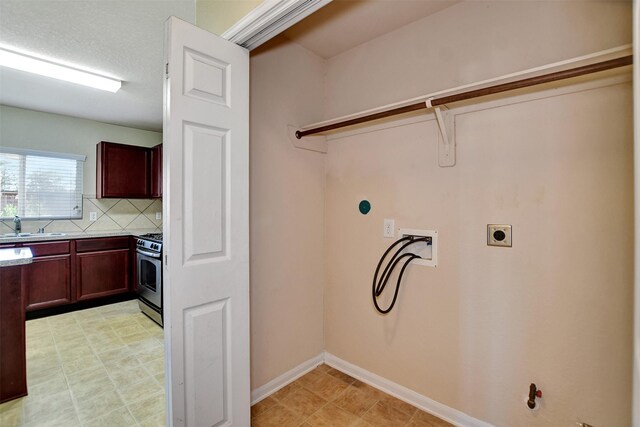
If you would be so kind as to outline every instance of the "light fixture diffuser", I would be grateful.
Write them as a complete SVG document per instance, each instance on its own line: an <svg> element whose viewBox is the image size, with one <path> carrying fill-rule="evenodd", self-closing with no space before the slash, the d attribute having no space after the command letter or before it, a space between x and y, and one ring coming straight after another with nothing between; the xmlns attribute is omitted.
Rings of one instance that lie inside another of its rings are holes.
<svg viewBox="0 0 640 427"><path fill-rule="evenodd" d="M0 66L7 67L69 82L90 87L115 93L121 88L121 81L57 63L0 47Z"/></svg>

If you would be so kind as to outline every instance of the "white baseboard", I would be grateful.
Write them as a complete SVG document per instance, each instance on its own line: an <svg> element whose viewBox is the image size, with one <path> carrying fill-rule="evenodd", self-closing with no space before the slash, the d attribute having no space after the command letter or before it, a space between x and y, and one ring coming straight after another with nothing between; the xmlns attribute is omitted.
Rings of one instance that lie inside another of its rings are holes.
<svg viewBox="0 0 640 427"><path fill-rule="evenodd" d="M472 417L464 413L440 403L409 389L341 359L325 351L324 356L324 362L328 365L378 389L384 392L408 403L422 410L460 427L492 427L492 425Z"/></svg>
<svg viewBox="0 0 640 427"><path fill-rule="evenodd" d="M315 368L324 362L324 353L322 353L317 356L308 360L259 387L251 392L251 404L253 405L264 399Z"/></svg>

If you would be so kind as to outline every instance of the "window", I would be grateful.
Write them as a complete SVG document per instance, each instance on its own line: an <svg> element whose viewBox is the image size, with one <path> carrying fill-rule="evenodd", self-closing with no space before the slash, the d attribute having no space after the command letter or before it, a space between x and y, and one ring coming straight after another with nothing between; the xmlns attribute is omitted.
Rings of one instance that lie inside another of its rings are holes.
<svg viewBox="0 0 640 427"><path fill-rule="evenodd" d="M12 218L17 215L25 219L77 219L82 218L82 196L83 166L86 156L3 147L0 147L0 219Z"/></svg>

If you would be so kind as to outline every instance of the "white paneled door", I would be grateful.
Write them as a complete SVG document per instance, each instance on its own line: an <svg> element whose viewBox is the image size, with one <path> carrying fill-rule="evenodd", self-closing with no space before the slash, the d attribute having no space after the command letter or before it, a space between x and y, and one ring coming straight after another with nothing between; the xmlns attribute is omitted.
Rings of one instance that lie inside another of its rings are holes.
<svg viewBox="0 0 640 427"><path fill-rule="evenodd" d="M167 22L165 54L166 64L164 134L164 231L165 249L164 282L168 412L170 426L250 426L249 343L248 176L249 55L247 50L172 16Z"/></svg>

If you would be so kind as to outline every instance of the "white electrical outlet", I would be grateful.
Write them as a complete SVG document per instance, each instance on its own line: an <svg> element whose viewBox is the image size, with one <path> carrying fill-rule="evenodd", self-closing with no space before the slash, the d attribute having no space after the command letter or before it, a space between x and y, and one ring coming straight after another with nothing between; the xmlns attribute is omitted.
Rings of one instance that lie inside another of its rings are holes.
<svg viewBox="0 0 640 427"><path fill-rule="evenodd" d="M97 212L90 212L89 215L89 221L96 221L97 219Z"/></svg>
<svg viewBox="0 0 640 427"><path fill-rule="evenodd" d="M161 220L162 218L162 212L156 212L155 215L156 220Z"/></svg>
<svg viewBox="0 0 640 427"><path fill-rule="evenodd" d="M394 238L395 236L395 220L393 219L384 219L383 228L383 237L388 238Z"/></svg>

